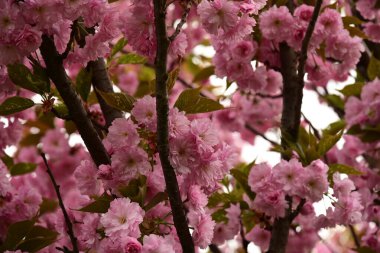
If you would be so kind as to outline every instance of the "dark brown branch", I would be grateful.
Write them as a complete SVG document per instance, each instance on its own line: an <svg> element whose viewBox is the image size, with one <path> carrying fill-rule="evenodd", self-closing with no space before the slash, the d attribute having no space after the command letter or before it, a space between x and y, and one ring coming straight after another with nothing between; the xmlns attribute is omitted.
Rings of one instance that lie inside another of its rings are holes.
<svg viewBox="0 0 380 253"><path fill-rule="evenodd" d="M98 90L109 93L113 93L114 92L112 84L109 78L105 63L103 58L99 58L95 61L92 61L88 64L92 71L92 83L95 89L95 93L99 102L102 111L106 122L106 128L108 128L112 123L114 119L123 117L123 113L119 110L109 106L99 94L96 90Z"/></svg>
<svg viewBox="0 0 380 253"><path fill-rule="evenodd" d="M87 113L79 97L73 88L63 66L62 58L56 50L53 40L46 35L42 35L42 42L40 49L42 55L45 62L47 73L49 77L54 83L68 109L70 116L74 122L92 158L97 166L104 164L110 164L110 159L91 121L87 116Z"/></svg>
<svg viewBox="0 0 380 253"><path fill-rule="evenodd" d="M297 63L297 58L295 52L285 43L280 43L281 74L282 73L284 85L283 90L283 108L281 122L282 145L286 148L288 141L296 142L298 137L298 132L300 124L302 99L303 98L304 76L304 69L307 58L307 52L309 43L321 8L322 0L317 0L314 9L313 14L307 29L304 39L302 43L301 52L298 64L298 74L296 69ZM267 253L284 253L285 251L289 234L289 230L292 220L296 217L291 213L291 206L287 211L285 217L275 219L273 226L269 249ZM292 1L288 1L288 8L292 11L294 7ZM283 159L290 159L290 157L283 155Z"/></svg>
<svg viewBox="0 0 380 253"><path fill-rule="evenodd" d="M169 37L169 41L172 42L179 34L180 33L183 26L186 22L187 17L190 11L192 3L192 0L187 0L186 7L187 8L185 8L180 21L178 25L177 25L175 30L173 34Z"/></svg>
<svg viewBox="0 0 380 253"><path fill-rule="evenodd" d="M46 171L48 174L51 180L55 190L59 203L59 205L61 209L64 216L65 221L67 228L67 232L70 238L73 248L72 252L75 253L79 253L78 245L77 242L77 238L76 238L73 230L73 226L67 212L62 199L60 192L60 187L57 183L48 164L46 157L44 153L41 153L41 157L43 158L44 163L46 167Z"/></svg>
<svg viewBox="0 0 380 253"><path fill-rule="evenodd" d="M261 137L265 140L269 142L270 143L275 146L280 145L274 141L273 141L268 138L262 133L260 132L256 129L250 125L249 124L245 124L245 128L250 131L254 134Z"/></svg>
<svg viewBox="0 0 380 253"><path fill-rule="evenodd" d="M169 135L168 124L168 114L169 110L167 84L166 86L168 76L167 69L167 59L169 43L166 28L166 0L153 0L154 6L155 25L157 42L157 52L155 62L156 84L156 100L157 122L157 145L166 185L166 190L168 194L173 216L174 224L184 253L194 253L194 244L191 236L186 218L184 209L175 172L169 161L169 146L168 139Z"/></svg>

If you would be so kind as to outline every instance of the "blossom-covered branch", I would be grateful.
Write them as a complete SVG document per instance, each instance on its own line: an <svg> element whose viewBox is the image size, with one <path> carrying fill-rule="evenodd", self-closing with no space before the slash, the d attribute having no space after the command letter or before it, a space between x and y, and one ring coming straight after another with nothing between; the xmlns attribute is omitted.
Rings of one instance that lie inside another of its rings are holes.
<svg viewBox="0 0 380 253"><path fill-rule="evenodd" d="M156 83L156 100L157 122L157 143L160 160L164 174L166 186L166 190L168 194L172 211L174 223L184 253L191 253L195 252L192 238L190 234L181 197L175 172L169 160L170 153L169 148L169 143L168 116L169 110L167 84L168 75L166 67L169 44L169 40L167 36L166 25L166 0L153 1L154 7L155 24L157 43L157 51L155 61Z"/></svg>
<svg viewBox="0 0 380 253"><path fill-rule="evenodd" d="M282 145L286 147L289 141L295 142L297 141L301 115L301 110L304 82L304 67L307 57L307 49L321 8L322 0L317 0L316 4L314 8L312 17L310 21L304 38L302 42L301 52L301 56L298 63L298 76L296 67L297 59L295 52L284 42L280 44L281 71L284 83L283 92L283 108L281 122ZM281 253L285 252L286 247L289 234L289 231L292 220L292 212L287 210L285 217L277 218L273 224L272 235L270 242L268 253ZM290 157L283 157L286 159L290 159ZM289 10L294 7L289 6Z"/></svg>
<svg viewBox="0 0 380 253"><path fill-rule="evenodd" d="M80 99L74 90L69 79L66 74L61 57L57 51L52 39L46 35L43 35L40 50L46 64L46 69L50 79L54 82L60 94L68 109L70 116L76 125L78 130L96 165L106 164L110 164L110 159L91 121L87 116L87 114Z"/></svg>

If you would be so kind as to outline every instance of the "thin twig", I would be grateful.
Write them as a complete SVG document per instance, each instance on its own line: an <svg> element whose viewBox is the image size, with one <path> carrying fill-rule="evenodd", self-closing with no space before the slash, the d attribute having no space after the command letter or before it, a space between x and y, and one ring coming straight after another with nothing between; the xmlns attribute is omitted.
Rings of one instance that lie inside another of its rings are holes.
<svg viewBox="0 0 380 253"><path fill-rule="evenodd" d="M321 137L318 131L312 123L305 115L305 114L301 112L302 115L304 119L307 123L312 129L314 133L314 134L319 141L321 139Z"/></svg>
<svg viewBox="0 0 380 253"><path fill-rule="evenodd" d="M255 95L260 97L262 98L266 98L275 99L282 98L283 96L283 94L273 95L264 94L260 93L256 93Z"/></svg>
<svg viewBox="0 0 380 253"><path fill-rule="evenodd" d="M305 64L306 64L308 47L315 27L318 18L322 3L322 0L317 0L314 9L310 22L308 25L306 33L304 38L302 42L301 51L299 59L298 70L298 81L299 85L303 88L304 84Z"/></svg>
<svg viewBox="0 0 380 253"><path fill-rule="evenodd" d="M213 244L210 244L209 246L209 250L213 253L221 253L221 252L217 245Z"/></svg>
<svg viewBox="0 0 380 253"><path fill-rule="evenodd" d="M306 200L305 199L301 199L301 200L297 207L290 215L290 219L293 220L296 218L301 211L306 202Z"/></svg>
<svg viewBox="0 0 380 253"><path fill-rule="evenodd" d="M358 237L353 226L351 225L348 226L349 228L355 243L356 248L359 249L361 247L359 238Z"/></svg>
<svg viewBox="0 0 380 253"><path fill-rule="evenodd" d="M61 55L61 56L62 59L66 59L68 55L72 48L71 46L74 41L75 37L75 33L76 27L78 23L78 20L75 20L72 25L71 28L71 30L70 37L65 50Z"/></svg>
<svg viewBox="0 0 380 253"><path fill-rule="evenodd" d="M46 167L46 171L48 174L51 180L55 190L59 203L59 205L61 209L64 216L65 221L67 228L67 232L70 238L73 248L73 253L79 253L79 251L77 243L77 238L76 238L74 233L72 224L65 207L60 193L60 187L57 183L54 177L46 158L45 154L41 152L41 156L43 159L44 163Z"/></svg>
<svg viewBox="0 0 380 253"><path fill-rule="evenodd" d="M168 115L169 109L167 83L168 76L167 69L167 60L169 44L169 40L167 36L166 25L166 0L153 0L154 8L155 23L157 43L157 52L155 60L156 86L156 100L157 122L157 145L166 185L166 189L168 194L173 216L174 224L184 253L194 253L195 251L194 244L189 229L184 207L181 198L178 183L174 169L169 160L169 140Z"/></svg>
<svg viewBox="0 0 380 253"><path fill-rule="evenodd" d="M250 131L256 135L260 136L261 137L265 140L271 143L272 145L276 146L280 145L279 144L272 140L271 140L264 135L264 134L260 132L256 129L250 125L246 123L245 126L246 129Z"/></svg>
<svg viewBox="0 0 380 253"><path fill-rule="evenodd" d="M176 27L176 28L173 34L168 38L170 42L174 41L174 40L179 34L180 33L183 26L186 22L186 20L191 8L192 2L191 0L188 0L186 4L186 8L185 8L180 21Z"/></svg>

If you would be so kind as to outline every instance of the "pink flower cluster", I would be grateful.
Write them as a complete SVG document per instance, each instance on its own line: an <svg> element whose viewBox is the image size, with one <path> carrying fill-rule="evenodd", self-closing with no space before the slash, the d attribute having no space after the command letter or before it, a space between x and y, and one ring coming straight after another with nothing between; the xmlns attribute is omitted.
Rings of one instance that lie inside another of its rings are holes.
<svg viewBox="0 0 380 253"><path fill-rule="evenodd" d="M93 27L99 24L99 35L88 36L86 39L87 44L86 49L76 48L74 55L69 56L72 59L81 57L82 61L94 60L108 52L108 45L104 44L116 36L114 26L118 23L114 20L111 20L115 13L111 9L107 2L102 0L75 1L63 0L56 0L52 1L44 0L33 0L17 1L5 0L0 3L0 18L2 21L0 25L0 49L2 53L0 59L0 65L4 65L18 61L22 61L25 56L27 56L38 49L42 41L41 37L43 33L53 37L58 53L64 53L70 38L71 28L72 23L80 17L83 18L84 27Z"/></svg>
<svg viewBox="0 0 380 253"><path fill-rule="evenodd" d="M232 149L226 144L221 143L211 121L207 118L189 120L184 113L175 108L170 110L169 117L170 138L169 143L171 152L169 159L177 175L182 197L188 209L188 217L190 226L194 229L192 235L196 246L205 248L211 243L214 233L215 224L207 207L208 195L220 188L219 183L234 165L236 157ZM78 189L82 194L90 196L99 196L102 192L110 190L119 197L123 195L122 190L133 180L143 176L147 178L146 183L147 198L146 203L158 193L165 191L165 184L162 170L155 145L157 117L155 107L156 99L150 96L145 96L134 103L130 118L115 119L109 129L109 133L103 141L111 156L111 166L102 164L97 172L92 162L85 160L77 168L74 174ZM158 219L172 220L167 216L170 207L165 204L160 204L146 214L138 204L125 198L118 198L111 202L111 206L107 213L101 217L99 226L103 227L107 236L106 241L117 241L114 237L127 236L139 239L141 234L138 225L145 219L151 220ZM152 236L144 237L142 252L150 252L150 247L163 240L169 241L170 237L161 238ZM177 244L175 231L171 231L174 241L161 250L175 249ZM167 226L160 226L161 233L167 233ZM85 247L94 247L94 244L90 244ZM145 245L145 238L150 243Z"/></svg>
<svg viewBox="0 0 380 253"><path fill-rule="evenodd" d="M380 26L380 12L376 5L377 3L376 1L372 0L359 0L356 4L356 8L360 13L361 15L367 22L363 24L364 28L363 30L368 37L368 39L373 41L374 42L379 43L380 41L380 34L379 30Z"/></svg>
<svg viewBox="0 0 380 253"><path fill-rule="evenodd" d="M247 127L247 125L257 130L262 133L264 133L269 129L279 124L282 107L282 103L281 99L268 99L253 95L242 95L239 93L235 93L232 97L231 106L232 108L228 110L222 110L216 113L215 119L220 128L228 132L240 132L241 138L249 142L252 142L255 136Z"/></svg>
<svg viewBox="0 0 380 253"><path fill-rule="evenodd" d="M362 125L360 126L369 125L377 125L380 121L380 97L377 92L380 87L380 80L376 78L376 79L370 82L363 86L360 98L354 96L350 96L345 104L345 119L349 127L356 125Z"/></svg>
<svg viewBox="0 0 380 253"><path fill-rule="evenodd" d="M312 35L309 47L309 54L308 61L306 65L306 71L311 73L308 77L309 81L318 86L325 86L328 80L332 79L340 81L344 81L348 75L348 71L354 68L358 62L364 48L361 44L361 39L357 37L351 37L348 31L344 29L340 14L336 11L330 8L325 8L319 16L317 20L316 26ZM294 18L285 6L278 7L274 6L260 15L260 29L264 37L276 44L281 42L285 42L296 50L300 50L303 39L313 12L313 7L305 5L301 5L294 10ZM321 55L317 53L316 49L324 47L324 58L322 62L320 59Z"/></svg>
<svg viewBox="0 0 380 253"><path fill-rule="evenodd" d="M283 217L287 208L292 208L286 200L286 196L306 199L308 201L315 202L322 199L323 194L327 192L328 188L327 173L328 169L327 165L320 160L313 161L309 166L305 167L294 158L288 162L283 160L272 169L266 164L260 164L253 167L249 175L248 183L256 196L252 204L253 209L272 217Z"/></svg>

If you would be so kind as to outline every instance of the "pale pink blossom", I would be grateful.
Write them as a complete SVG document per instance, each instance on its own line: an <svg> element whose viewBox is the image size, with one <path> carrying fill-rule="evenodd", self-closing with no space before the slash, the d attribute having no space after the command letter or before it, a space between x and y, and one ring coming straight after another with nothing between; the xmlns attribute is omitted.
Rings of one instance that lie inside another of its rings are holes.
<svg viewBox="0 0 380 253"><path fill-rule="evenodd" d="M152 234L148 236L144 236L142 253L175 253L174 249L173 244L169 237L163 237L156 235Z"/></svg>
<svg viewBox="0 0 380 253"><path fill-rule="evenodd" d="M262 228L258 225L256 225L250 232L245 235L246 239L253 242L255 245L259 246L262 251L265 252L268 250L270 241L271 235L270 231L266 230Z"/></svg>
<svg viewBox="0 0 380 253"><path fill-rule="evenodd" d="M156 99L151 96L148 95L138 100L134 103L134 106L131 112L132 116L136 119L138 123L143 125L146 127L151 131L155 131L156 129L156 123L157 119L156 112Z"/></svg>
<svg viewBox="0 0 380 253"><path fill-rule="evenodd" d="M114 200L111 202L109 210L101 217L100 222L105 229L105 234L108 236L112 236L121 234L126 235L133 237L139 237L141 233L140 234L139 224L143 221L144 211L137 203L132 202L127 198L120 198Z"/></svg>
<svg viewBox="0 0 380 253"><path fill-rule="evenodd" d="M281 42L288 39L291 35L292 29L294 22L292 15L290 13L288 8L284 6L279 7L273 6L268 10L264 12L260 15L260 21L259 23L261 32L266 39L273 40L276 42Z"/></svg>
<svg viewBox="0 0 380 253"><path fill-rule="evenodd" d="M188 212L189 223L194 229L192 235L194 242L195 245L200 247L200 248L204 249L211 243L214 233L215 221L212 220L211 215L210 215L206 213L200 213L192 211Z"/></svg>
<svg viewBox="0 0 380 253"><path fill-rule="evenodd" d="M264 163L260 163L262 164L255 165L251 170L248 179L248 184L254 192L258 192L264 189L268 184L270 180L271 174L271 169L268 164Z"/></svg>
<svg viewBox="0 0 380 253"><path fill-rule="evenodd" d="M100 193L102 186L101 181L97 179L96 175L97 171L96 165L92 163L94 162L87 160L85 160L81 162L80 166L77 167L74 173L74 177L78 188L81 193L81 194L86 195L92 196L100 194Z"/></svg>
<svg viewBox="0 0 380 253"><path fill-rule="evenodd" d="M233 28L237 24L238 20L238 16L239 8L235 5L233 1L224 0L220 0L210 1L204 0L197 6L197 11L200 16L201 21L203 26L207 32L217 35L220 28L225 32L226 32Z"/></svg>
<svg viewBox="0 0 380 253"><path fill-rule="evenodd" d="M118 118L113 121L111 126L109 128L109 132L106 138L111 144L113 146L116 148L129 147L134 147L138 145L140 141L140 138L137 131L137 126L130 119Z"/></svg>

